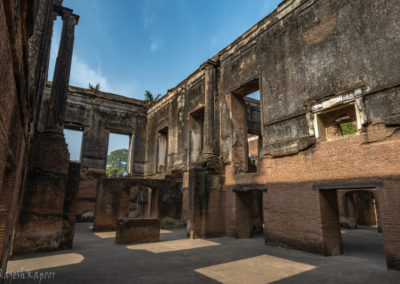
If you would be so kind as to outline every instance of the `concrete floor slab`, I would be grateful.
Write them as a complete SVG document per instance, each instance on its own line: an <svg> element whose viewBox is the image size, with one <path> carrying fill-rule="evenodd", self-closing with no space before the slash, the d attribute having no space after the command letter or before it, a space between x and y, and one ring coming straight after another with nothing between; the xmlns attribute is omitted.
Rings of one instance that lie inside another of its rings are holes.
<svg viewBox="0 0 400 284"><path fill-rule="evenodd" d="M381 234L370 228L343 231L344 255L332 257L325 257L274 246L265 245L262 237L247 239L219 238L204 240L190 240L186 238L186 230L178 229L160 235L161 242L155 244L166 247L180 247L185 249L171 250L155 253L147 249L128 249L126 245L116 245L114 238L102 238L93 233L89 228L89 224L77 224L73 250L34 254L16 257L8 263L8 272L20 271L21 267L40 273L55 273L53 279L14 280L10 283L136 283L234 283L238 280L248 283L382 283L400 283L400 272L386 270ZM198 241L217 245L198 246ZM84 259L77 259L79 255Z"/></svg>

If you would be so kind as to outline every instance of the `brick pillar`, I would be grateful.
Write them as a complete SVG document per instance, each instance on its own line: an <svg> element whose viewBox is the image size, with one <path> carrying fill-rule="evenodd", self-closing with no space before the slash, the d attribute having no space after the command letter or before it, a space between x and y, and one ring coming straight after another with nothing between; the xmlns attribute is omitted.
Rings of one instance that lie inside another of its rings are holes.
<svg viewBox="0 0 400 284"><path fill-rule="evenodd" d="M320 205L322 237L323 237L323 249L322 253L327 256L331 256L338 255L342 253L342 249L341 234L340 225L338 215L338 208L337 195L336 190L319 190Z"/></svg>
<svg viewBox="0 0 400 284"><path fill-rule="evenodd" d="M190 217L190 234L191 238L202 238L206 237L206 230L205 228L207 208L206 209L207 201L207 194L206 190L205 181L206 171L201 168L194 168L189 170L189 187Z"/></svg>
<svg viewBox="0 0 400 284"><path fill-rule="evenodd" d="M53 11L54 1L50 0L51 1L40 1L38 12L35 20L33 36L28 40L29 66L30 64L29 73L29 91L35 99L36 97L32 131L37 132L41 108L42 98L48 75L48 71L51 45L55 15Z"/></svg>
<svg viewBox="0 0 400 284"><path fill-rule="evenodd" d="M352 227L349 228L356 229L358 226L358 220L357 213L354 200L354 193L350 193L352 194L347 195L348 205L348 216L353 225Z"/></svg>
<svg viewBox="0 0 400 284"><path fill-rule="evenodd" d="M215 94L217 91L217 71L215 63L214 64L210 63L205 71L205 102L204 121L203 132L204 130L203 139L203 160L208 161L215 161L217 158L217 143L215 135L215 114L214 110L215 98Z"/></svg>
<svg viewBox="0 0 400 284"><path fill-rule="evenodd" d="M74 39L74 29L79 17L73 14L71 10L57 6L55 10L63 16L63 28L53 81L53 86L50 99L50 105L47 118L45 131L35 136L32 142L28 163L27 176L20 216L16 229L14 245L14 253L18 254L30 252L55 250L59 248L63 233L64 211L64 199L67 188L68 179L69 157L68 148L63 133L65 112Z"/></svg>
<svg viewBox="0 0 400 284"><path fill-rule="evenodd" d="M235 234L237 238L248 238L252 237L252 228L251 205L251 192L237 192L235 198L236 196L236 230Z"/></svg>
<svg viewBox="0 0 400 284"><path fill-rule="evenodd" d="M60 245L60 249L72 249L73 245L74 233L74 228L76 220L75 207L76 202L78 194L79 187L80 173L80 168L81 168L79 163L69 162L68 180L67 189L65 194L64 203L63 220L64 218L63 226L63 230Z"/></svg>
<svg viewBox="0 0 400 284"><path fill-rule="evenodd" d="M50 98L49 104L49 108L47 116L45 132L57 133L63 135L64 121L68 91L71 64L74 41L74 34L75 26L78 22L79 18L78 16L63 10L62 19L63 17L63 26L60 44L54 74Z"/></svg>
<svg viewBox="0 0 400 284"><path fill-rule="evenodd" d="M151 194L150 211L150 216L155 218L159 218L160 217L159 210L159 189L153 188L151 190Z"/></svg>

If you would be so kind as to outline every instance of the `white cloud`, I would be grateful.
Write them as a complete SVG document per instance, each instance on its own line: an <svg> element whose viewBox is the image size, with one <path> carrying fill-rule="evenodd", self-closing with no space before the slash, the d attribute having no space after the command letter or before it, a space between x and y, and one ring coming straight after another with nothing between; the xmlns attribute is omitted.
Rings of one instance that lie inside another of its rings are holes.
<svg viewBox="0 0 400 284"><path fill-rule="evenodd" d="M152 51L156 51L159 47L158 43L156 42L152 42L150 46L150 50Z"/></svg>
<svg viewBox="0 0 400 284"><path fill-rule="evenodd" d="M155 10L154 10L152 1L148 0L147 0L143 2L143 12L142 10L143 25L145 29L148 29L153 22L155 20L156 16Z"/></svg>
<svg viewBox="0 0 400 284"><path fill-rule="evenodd" d="M164 40L160 37L155 35L151 35L150 40L150 50L153 52L158 50L164 46Z"/></svg>
<svg viewBox="0 0 400 284"><path fill-rule="evenodd" d="M113 93L129 97L134 97L142 99L142 95L140 89L140 85L137 81L131 80L125 80L111 81L102 74L101 69L102 64L100 54L97 55L96 60L97 69L94 68L75 51L74 51L71 68L70 81L70 85L83 88L88 88L89 83L94 84L100 83L100 91ZM55 64L59 47L59 40L60 42L62 24L60 20L57 20L54 27L51 50L48 80L52 82L54 72ZM155 50L160 46L159 42L155 40Z"/></svg>
<svg viewBox="0 0 400 284"><path fill-rule="evenodd" d="M103 76L100 69L96 70L91 67L88 63L81 59L78 55L74 55L72 60L72 64L70 81L70 85L84 88L88 88L88 85L90 82L93 86L99 82L101 91L108 92L128 97L138 97L139 93L139 83L133 80L125 81L114 81L110 82L107 78Z"/></svg>
<svg viewBox="0 0 400 284"><path fill-rule="evenodd" d="M70 80L70 85L79 87L88 88L88 83L95 84L99 83L102 90L110 92L113 91L109 83L106 78L102 75L100 70L94 70L88 63L81 59L78 55L74 55L72 59L71 73Z"/></svg>

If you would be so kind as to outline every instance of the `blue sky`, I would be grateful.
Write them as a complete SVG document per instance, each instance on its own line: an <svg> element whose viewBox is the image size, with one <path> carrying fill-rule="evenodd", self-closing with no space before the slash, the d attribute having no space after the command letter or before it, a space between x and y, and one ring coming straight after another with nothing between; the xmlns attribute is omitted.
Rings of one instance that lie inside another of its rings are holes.
<svg viewBox="0 0 400 284"><path fill-rule="evenodd" d="M71 72L70 85L87 88L89 83L100 83L101 90L143 100L145 90L149 90L154 94L166 94L167 90L173 88L199 67L203 62L212 57L276 8L281 0L176 0L64 0L64 6L72 9L81 17L75 33L75 41ZM59 18L55 23L50 61L49 80L51 81L61 33L61 21ZM80 141L74 135L66 134L67 141L72 149L80 149ZM70 156L79 157L79 152L74 151ZM118 142L110 142L110 146L114 149Z"/></svg>
<svg viewBox="0 0 400 284"><path fill-rule="evenodd" d="M200 1L176 0L64 0L64 6L71 8L81 16L76 32L70 84L87 88L88 83L100 83L102 90L120 94L120 95L142 99L146 89L155 94L165 94L167 90L174 87L202 64L275 9L280 2L279 0L204 0ZM61 20L59 18L55 25L49 79L52 80L56 52L61 32Z"/></svg>

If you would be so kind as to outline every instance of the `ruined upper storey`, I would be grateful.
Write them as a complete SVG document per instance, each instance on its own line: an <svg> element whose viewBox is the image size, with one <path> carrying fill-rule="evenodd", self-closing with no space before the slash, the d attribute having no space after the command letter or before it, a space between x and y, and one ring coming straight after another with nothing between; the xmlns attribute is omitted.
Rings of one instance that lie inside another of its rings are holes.
<svg viewBox="0 0 400 284"><path fill-rule="evenodd" d="M130 135L131 141L131 172L138 174L143 174L144 150L145 144L144 140L146 123L147 104L142 101L113 94L97 91L88 90L70 86L69 91L64 122L66 129L78 130L83 131L83 138L81 152L81 159L82 169L99 169L104 171L106 166L109 134L113 133ZM52 84L48 83L45 90L42 105L42 111L39 129L43 130L45 126L44 124L49 102L49 98Z"/></svg>
<svg viewBox="0 0 400 284"><path fill-rule="evenodd" d="M186 79L172 89L157 103L148 110L148 146L146 162L149 173L156 171L157 157L153 151L158 143L156 136L168 128L168 167L178 169L188 164L191 140L188 129L190 114L204 107L203 112L207 112L207 93L213 88L213 116L205 115L203 122L208 128L212 119L211 130L203 139L210 135L214 136L215 152L226 164L233 161L232 154L240 143L240 121L234 121L241 102L232 101L232 94L244 96L255 90L260 90L260 117L262 140L262 153L266 155L279 156L296 153L308 148L317 142L332 139L323 135L331 123L324 118L325 113L350 104L353 108L330 114L337 116L334 120L351 121L361 133L366 125L380 121L388 125L398 125L400 111L398 86L400 82L400 32L398 27L400 8L396 0L338 0L334 1L320 0L284 1L277 9L200 67ZM207 79L213 67L215 71L213 82ZM158 120L163 126L158 127Z"/></svg>

